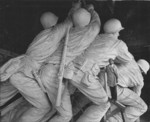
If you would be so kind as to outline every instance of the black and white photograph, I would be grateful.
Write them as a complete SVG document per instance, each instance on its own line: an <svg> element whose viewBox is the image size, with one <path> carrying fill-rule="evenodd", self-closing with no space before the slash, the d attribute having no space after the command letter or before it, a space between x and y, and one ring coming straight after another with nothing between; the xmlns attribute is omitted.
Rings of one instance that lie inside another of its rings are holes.
<svg viewBox="0 0 150 122"><path fill-rule="evenodd" d="M0 0L0 122L150 122L150 0Z"/></svg>

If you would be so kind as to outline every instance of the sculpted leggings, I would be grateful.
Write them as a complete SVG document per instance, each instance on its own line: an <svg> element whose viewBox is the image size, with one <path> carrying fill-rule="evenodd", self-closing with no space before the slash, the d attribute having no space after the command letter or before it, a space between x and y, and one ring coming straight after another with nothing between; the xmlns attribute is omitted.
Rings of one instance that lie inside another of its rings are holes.
<svg viewBox="0 0 150 122"><path fill-rule="evenodd" d="M78 72L77 75L76 73L72 79L71 83L76 87L87 97L93 102L93 105L86 109L86 111L80 117L77 121L78 122L100 122L100 121L107 111L110 106L110 103L108 101L108 97L105 91L97 78L92 75L88 72L82 73L84 72Z"/></svg>
<svg viewBox="0 0 150 122"><path fill-rule="evenodd" d="M22 115L19 119L14 121L16 122L41 122L41 120L45 115L51 108L51 107L47 99L47 96L45 94L34 79L27 76L23 73L21 72L19 72L15 74L10 78L11 85L12 84L22 95L32 106L29 107Z"/></svg>
<svg viewBox="0 0 150 122"><path fill-rule="evenodd" d="M117 86L117 92L118 92L117 96L117 100L121 103L125 105L126 105L125 111L124 112L126 117L128 118L129 122L133 122L137 120L139 116L140 117L143 113L145 113L147 109L147 105L145 103L136 93L131 90L127 88L124 88L120 86ZM122 114L117 113L119 114L116 114L107 121L109 122L123 122L121 115Z"/></svg>
<svg viewBox="0 0 150 122"><path fill-rule="evenodd" d="M68 90L63 83L62 86L63 84L62 89L62 96L61 103L60 107L55 108L57 95L58 89L58 74L57 76L58 72L59 66L60 65L48 64L44 66L43 66L41 70L41 79L43 83L46 88L50 101L51 99L52 104L59 114L58 114L52 118L49 122L69 122L71 120L72 116L72 107L70 97L70 95Z"/></svg>

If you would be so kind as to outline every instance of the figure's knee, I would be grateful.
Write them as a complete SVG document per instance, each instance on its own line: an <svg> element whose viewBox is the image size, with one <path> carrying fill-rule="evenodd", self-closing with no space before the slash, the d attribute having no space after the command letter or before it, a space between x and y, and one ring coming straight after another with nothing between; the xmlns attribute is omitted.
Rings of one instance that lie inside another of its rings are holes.
<svg viewBox="0 0 150 122"><path fill-rule="evenodd" d="M104 95L104 96L100 98L97 100L96 101L98 105L104 104L105 105L106 104L107 105L109 100L107 95Z"/></svg>
<svg viewBox="0 0 150 122"><path fill-rule="evenodd" d="M134 108L135 106L141 114L145 113L147 111L148 107L147 104L143 101L145 100L142 100L139 96L139 99L136 99L136 102L139 104L135 104Z"/></svg>
<svg viewBox="0 0 150 122"><path fill-rule="evenodd" d="M66 121L67 122L68 120L68 122L72 119L73 115L71 110L70 112L66 112L66 113L62 115L63 117Z"/></svg>
<svg viewBox="0 0 150 122"><path fill-rule="evenodd" d="M141 109L142 113L145 113L146 112L148 108L147 104L143 101L141 104L140 111Z"/></svg>
<svg viewBox="0 0 150 122"><path fill-rule="evenodd" d="M73 115L71 112L70 114L68 114L63 117L65 121L66 122L68 122L72 119Z"/></svg>
<svg viewBox="0 0 150 122"><path fill-rule="evenodd" d="M65 115L67 114L63 115L60 114L55 116L48 122L70 122L70 120L71 120L73 115L71 114L69 114Z"/></svg>
<svg viewBox="0 0 150 122"><path fill-rule="evenodd" d="M98 104L98 108L99 107L102 109L107 111L110 107L111 105L109 101L105 102L100 104Z"/></svg>
<svg viewBox="0 0 150 122"><path fill-rule="evenodd" d="M72 118L73 116L72 109L64 110L58 110L57 108L58 114L59 112L61 119L62 117L63 122L69 122Z"/></svg>
<svg viewBox="0 0 150 122"><path fill-rule="evenodd" d="M34 106L38 109L44 111L42 112L46 111L49 111L53 108L51 104L47 101L48 102L44 102L42 103L41 101L41 104L36 106Z"/></svg>
<svg viewBox="0 0 150 122"><path fill-rule="evenodd" d="M101 105L104 109L108 110L109 109L111 105L110 102L106 101L108 102L104 103Z"/></svg>
<svg viewBox="0 0 150 122"><path fill-rule="evenodd" d="M50 118L49 122L70 122L70 121L72 118L72 116L66 116L56 115L51 119Z"/></svg>
<svg viewBox="0 0 150 122"><path fill-rule="evenodd" d="M34 107L29 108L21 117L20 117L18 122L30 122L28 121L32 122L30 121L34 122L38 122L41 121L42 118L49 112L49 108L45 109L41 109Z"/></svg>
<svg viewBox="0 0 150 122"><path fill-rule="evenodd" d="M142 99L138 101L138 104L135 104L134 106L129 106L129 108L128 107L126 108L127 113L131 113L131 115L135 114L136 116L140 116L143 114L147 111L148 108L146 104ZM132 109L132 111L131 110ZM130 112L131 111L131 112ZM131 112L132 112L132 113Z"/></svg>

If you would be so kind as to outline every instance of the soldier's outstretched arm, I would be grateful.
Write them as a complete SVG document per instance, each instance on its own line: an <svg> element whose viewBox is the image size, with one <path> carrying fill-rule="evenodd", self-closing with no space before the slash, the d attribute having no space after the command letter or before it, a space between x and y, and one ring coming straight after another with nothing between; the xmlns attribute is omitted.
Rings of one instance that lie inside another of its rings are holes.
<svg viewBox="0 0 150 122"><path fill-rule="evenodd" d="M93 29L93 30L97 29L97 31L101 31L100 30L101 23L99 15L94 9L94 6L92 4L88 4L90 5L86 5L88 6L86 7L89 12L91 13L91 21L89 25L89 27Z"/></svg>

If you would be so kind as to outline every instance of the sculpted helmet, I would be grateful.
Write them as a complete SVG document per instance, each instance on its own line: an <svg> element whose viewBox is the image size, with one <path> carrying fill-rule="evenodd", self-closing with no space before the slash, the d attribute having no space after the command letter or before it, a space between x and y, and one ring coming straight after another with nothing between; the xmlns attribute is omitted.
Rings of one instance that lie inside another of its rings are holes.
<svg viewBox="0 0 150 122"><path fill-rule="evenodd" d="M144 73L147 74L148 71L150 67L150 65L147 61L143 59L139 59L137 62L137 63Z"/></svg>
<svg viewBox="0 0 150 122"><path fill-rule="evenodd" d="M58 17L54 14L51 12L47 12L43 14L42 13L42 17L41 15L40 21L44 29L47 29L53 26L57 23L58 19Z"/></svg>
<svg viewBox="0 0 150 122"><path fill-rule="evenodd" d="M118 19L112 18L114 19L111 19L107 21L106 22L104 25L104 32L107 33L115 33L121 31L123 29L124 29L121 24L121 23Z"/></svg>
<svg viewBox="0 0 150 122"><path fill-rule="evenodd" d="M91 19L91 15L87 10L83 8L80 8L74 12L72 16L73 22L75 26L83 27L89 24Z"/></svg>

